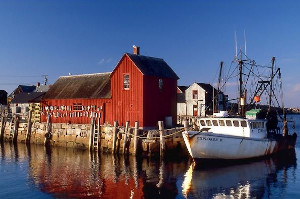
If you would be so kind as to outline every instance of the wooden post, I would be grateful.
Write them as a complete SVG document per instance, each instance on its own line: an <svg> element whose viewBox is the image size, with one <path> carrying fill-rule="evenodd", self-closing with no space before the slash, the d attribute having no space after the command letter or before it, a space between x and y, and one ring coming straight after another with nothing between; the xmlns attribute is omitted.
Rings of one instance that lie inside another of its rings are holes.
<svg viewBox="0 0 300 199"><path fill-rule="evenodd" d="M112 153L114 154L116 150L116 144L117 136L118 128L117 130L118 125L118 121L114 121L113 137L112 149Z"/></svg>
<svg viewBox="0 0 300 199"><path fill-rule="evenodd" d="M129 125L129 121L126 121L125 132L124 138L123 149L123 154L125 154L126 150L127 141L127 137Z"/></svg>
<svg viewBox="0 0 300 199"><path fill-rule="evenodd" d="M165 146L164 131L164 126L163 121L158 121L159 130L160 136L160 156L163 157L165 152Z"/></svg>
<svg viewBox="0 0 300 199"><path fill-rule="evenodd" d="M26 140L25 142L28 143L30 143L31 134L32 122L31 120L32 116L32 110L31 110L27 113L29 114L28 117L28 123L27 127Z"/></svg>
<svg viewBox="0 0 300 199"><path fill-rule="evenodd" d="M189 122L186 120L183 121L185 131L188 131L189 127Z"/></svg>
<svg viewBox="0 0 300 199"><path fill-rule="evenodd" d="M137 150L138 139L137 135L138 137L139 127L139 123L137 120L135 123L134 138L134 150L133 154L136 155L137 155Z"/></svg>
<svg viewBox="0 0 300 199"><path fill-rule="evenodd" d="M93 116L91 119L90 132L89 148L91 151L92 149L92 148L94 145L94 124L95 120Z"/></svg>
<svg viewBox="0 0 300 199"><path fill-rule="evenodd" d="M49 140L51 137L51 117L49 113L47 116L47 122L46 131L44 144L47 145L49 144Z"/></svg>
<svg viewBox="0 0 300 199"><path fill-rule="evenodd" d="M18 133L19 119L19 118L16 114L15 118L14 131L13 138L13 142L16 143L17 141Z"/></svg>
<svg viewBox="0 0 300 199"><path fill-rule="evenodd" d="M194 116L192 119L192 127L195 131L196 127L196 124Z"/></svg>
<svg viewBox="0 0 300 199"><path fill-rule="evenodd" d="M2 115L1 120L1 127L0 138L1 143L2 142L4 138L5 123L4 115L3 117Z"/></svg>

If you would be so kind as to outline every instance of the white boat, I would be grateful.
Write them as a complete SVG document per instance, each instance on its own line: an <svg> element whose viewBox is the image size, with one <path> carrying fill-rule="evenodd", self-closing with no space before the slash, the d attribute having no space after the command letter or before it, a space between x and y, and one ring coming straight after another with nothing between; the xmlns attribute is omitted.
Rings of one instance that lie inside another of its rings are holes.
<svg viewBox="0 0 300 199"><path fill-rule="evenodd" d="M234 118L215 118L201 118L199 121L200 131L183 131L183 137L188 150L192 158L197 159L221 159L232 160L254 158L270 155L279 151L294 148L296 140L295 134L283 136L277 132L268 133L266 120L260 119Z"/></svg>
<svg viewBox="0 0 300 199"><path fill-rule="evenodd" d="M239 81L238 114L239 118L235 117L228 117L228 113L216 114L212 117L202 118L197 118L199 130L188 130L186 125L186 129L183 133L183 137L188 150L191 156L195 159L215 159L234 160L260 157L273 154L277 152L294 148L296 142L297 134L288 135L287 124L284 108L282 109L284 117L283 122L284 125L280 128L278 125L278 117L275 111L270 110L274 105L272 98L276 100L279 106L277 98L274 95L273 80L277 74L281 78L280 68L275 70L274 65L275 61L275 57L272 58L272 64L270 77L266 80L258 79L255 91L250 101L256 101L256 104L252 104L246 105L247 90L244 85L243 82L248 80L251 73L253 73L253 68L251 69L247 78L243 79L245 72L243 69L244 64L248 61L252 67L256 64L253 60L243 59L241 54L241 58L237 60L239 73ZM258 109L250 109L251 105L255 107L264 93L267 93L268 101L267 111ZM282 82L276 79L278 84ZM281 83L279 88L282 88ZM249 111L245 113L248 108Z"/></svg>

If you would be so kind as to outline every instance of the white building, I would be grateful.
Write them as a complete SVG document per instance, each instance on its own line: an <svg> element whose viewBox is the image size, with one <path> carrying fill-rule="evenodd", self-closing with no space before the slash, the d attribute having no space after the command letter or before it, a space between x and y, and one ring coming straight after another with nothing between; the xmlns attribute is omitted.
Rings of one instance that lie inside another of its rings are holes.
<svg viewBox="0 0 300 199"><path fill-rule="evenodd" d="M213 114L213 110L225 110L225 98L223 93L221 91L219 94L215 88L209 84L203 83L194 83L188 87L182 86L178 86L177 93L177 115L198 116L204 117L204 116Z"/></svg>

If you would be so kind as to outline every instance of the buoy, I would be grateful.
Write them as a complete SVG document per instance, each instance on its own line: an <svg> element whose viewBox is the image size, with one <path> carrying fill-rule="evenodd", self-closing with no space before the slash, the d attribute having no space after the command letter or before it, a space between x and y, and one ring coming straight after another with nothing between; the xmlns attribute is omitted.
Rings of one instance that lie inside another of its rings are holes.
<svg viewBox="0 0 300 199"><path fill-rule="evenodd" d="M254 100L256 103L260 102L260 96L256 96L255 95Z"/></svg>

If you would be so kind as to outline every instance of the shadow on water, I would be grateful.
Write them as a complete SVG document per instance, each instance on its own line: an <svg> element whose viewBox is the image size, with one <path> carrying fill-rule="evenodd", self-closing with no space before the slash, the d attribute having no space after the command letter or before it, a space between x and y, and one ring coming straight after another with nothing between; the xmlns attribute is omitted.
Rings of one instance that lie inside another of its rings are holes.
<svg viewBox="0 0 300 199"><path fill-rule="evenodd" d="M43 146L18 144L14 145L7 143L1 144L1 161L10 161L14 163L28 161L28 176L36 188L42 192L57 198L212 198L216 197L253 198L253 197L260 198L264 197L268 198L277 191L279 195L283 194L289 182L294 181L297 175L290 175L296 171L296 158L295 151L288 155L274 157L266 159L228 165L207 165L204 167L197 165L190 159L183 159L179 160L169 159L162 160L156 159L141 159L133 157L115 156L108 154L100 154L67 148L47 148Z"/></svg>

